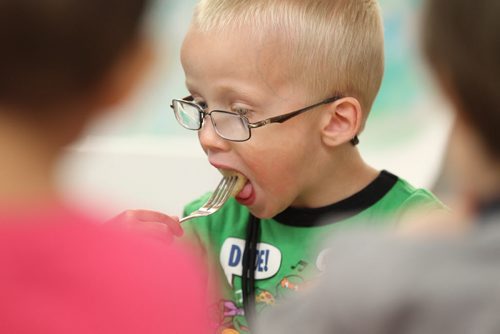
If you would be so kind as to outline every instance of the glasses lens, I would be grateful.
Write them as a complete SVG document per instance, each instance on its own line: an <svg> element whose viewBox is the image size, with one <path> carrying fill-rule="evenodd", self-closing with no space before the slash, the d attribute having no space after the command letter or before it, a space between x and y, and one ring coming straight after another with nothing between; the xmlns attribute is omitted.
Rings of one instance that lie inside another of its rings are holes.
<svg viewBox="0 0 500 334"><path fill-rule="evenodd" d="M199 109L195 106L189 103L177 100L174 100L172 104L177 121L184 127L191 130L196 130L200 129L201 125L201 117Z"/></svg>
<svg viewBox="0 0 500 334"><path fill-rule="evenodd" d="M238 141L244 141L250 139L250 131L246 119L237 114L228 112L218 111L214 111L211 113L211 117L214 123L215 128L218 134L222 137L229 140Z"/></svg>

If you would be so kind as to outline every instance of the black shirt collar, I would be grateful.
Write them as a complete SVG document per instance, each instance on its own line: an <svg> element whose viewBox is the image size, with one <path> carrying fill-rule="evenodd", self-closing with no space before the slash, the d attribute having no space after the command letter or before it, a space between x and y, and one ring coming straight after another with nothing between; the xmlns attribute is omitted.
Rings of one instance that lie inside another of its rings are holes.
<svg viewBox="0 0 500 334"><path fill-rule="evenodd" d="M310 227L334 223L356 215L375 204L391 190L398 180L398 177L384 170L380 173L376 179L359 192L345 199L327 206L318 208L298 208L290 207L272 218L282 224L299 227Z"/></svg>

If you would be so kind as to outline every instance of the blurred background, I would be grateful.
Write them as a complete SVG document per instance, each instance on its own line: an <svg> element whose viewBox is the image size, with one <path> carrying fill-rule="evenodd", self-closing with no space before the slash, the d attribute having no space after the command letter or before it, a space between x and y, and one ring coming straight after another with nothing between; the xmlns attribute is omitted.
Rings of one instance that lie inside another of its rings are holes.
<svg viewBox="0 0 500 334"><path fill-rule="evenodd" d="M184 204L215 187L221 176L206 160L197 140L196 133L182 128L178 125L169 106L172 98L180 98L187 95L179 59L180 46L189 23L196 0L159 0L150 11L147 28L154 40L157 56L155 63L135 95L126 103L92 126L83 140L67 149L67 153L60 168L60 184L66 193L82 204L94 198L107 199L105 214L113 215L127 209L149 209L180 215ZM429 74L420 54L418 30L421 0L380 0L383 11L386 40L386 71L381 91L369 118L365 132L360 137L360 150L368 162L377 168L386 169L420 187L433 188L437 181L451 121L447 105Z"/></svg>

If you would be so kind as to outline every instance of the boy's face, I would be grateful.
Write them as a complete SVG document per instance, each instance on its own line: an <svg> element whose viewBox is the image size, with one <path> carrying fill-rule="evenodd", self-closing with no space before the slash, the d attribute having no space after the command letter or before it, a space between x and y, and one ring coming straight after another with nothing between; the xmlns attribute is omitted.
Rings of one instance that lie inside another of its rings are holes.
<svg viewBox="0 0 500 334"><path fill-rule="evenodd" d="M236 200L249 207L252 213L261 218L272 217L289 206L309 206L321 187L322 182L321 173L318 169L322 142L319 135L319 116L324 108L319 106L316 110L303 114L281 124L271 124L252 130L251 138L244 142L234 142L226 140L217 135L210 120L206 117L202 128L199 132L199 140L211 164L216 168L236 171L246 176L249 181ZM182 50L181 58L186 77L187 87L196 102L211 111L215 109L236 112L244 110L250 122L255 122L302 108L312 101L305 100L306 93L298 84L294 84L285 62L280 58L279 49L274 43L259 45L247 34L237 33L203 33L193 28L186 37Z"/></svg>

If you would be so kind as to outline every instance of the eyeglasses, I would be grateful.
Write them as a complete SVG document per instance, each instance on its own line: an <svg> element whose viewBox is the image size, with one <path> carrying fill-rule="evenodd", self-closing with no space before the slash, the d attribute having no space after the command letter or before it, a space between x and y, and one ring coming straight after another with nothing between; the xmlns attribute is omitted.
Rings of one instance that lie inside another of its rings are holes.
<svg viewBox="0 0 500 334"><path fill-rule="evenodd" d="M294 117L319 106L335 102L343 97L337 96L326 99L320 102L295 111L252 123L248 119L244 114L233 112L219 110L205 111L205 108L194 102L193 96L189 96L182 99L173 99L171 107L179 124L189 130L201 130L205 117L210 116L214 128L217 134L224 139L236 142L243 142L251 139L251 130L257 128L273 123L282 123ZM356 146L359 142L357 135L350 142Z"/></svg>

